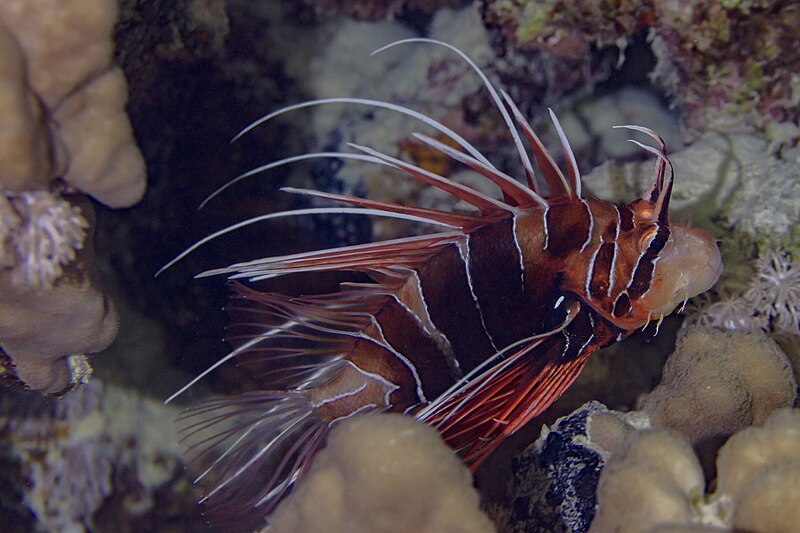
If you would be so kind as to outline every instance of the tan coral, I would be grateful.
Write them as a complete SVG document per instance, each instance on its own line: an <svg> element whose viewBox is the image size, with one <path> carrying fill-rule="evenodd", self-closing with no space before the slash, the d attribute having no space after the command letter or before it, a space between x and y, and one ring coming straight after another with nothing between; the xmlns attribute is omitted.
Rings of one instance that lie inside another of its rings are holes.
<svg viewBox="0 0 800 533"><path fill-rule="evenodd" d="M133 134L125 112L127 97L127 86L121 69L112 68L93 80L69 98L53 114L54 120L59 123L58 134L69 156L69 165L64 177L69 183L86 192L102 203L111 207L126 207L139 201L144 193L145 181L145 169L141 154L133 139Z"/></svg>
<svg viewBox="0 0 800 533"><path fill-rule="evenodd" d="M78 210L61 195L74 187L111 207L126 207L140 201L145 189L145 167L125 111L127 85L122 71L113 65L113 29L119 12L116 0L76 0L65 2L46 0L5 0L0 3L0 380L55 394L84 379L90 368L83 355L100 351L110 344L117 331L117 317L114 307L95 279L91 241L90 205L88 201Z"/></svg>
<svg viewBox="0 0 800 533"><path fill-rule="evenodd" d="M800 409L779 409L768 417L763 427L749 427L732 436L718 453L716 491L708 496L703 493L704 482L699 463L687 441L677 433L669 431L633 431L604 467L597 490L598 509L589 533L602 533L694 531L757 531L761 533L793 533L800 522L800 507L796 505L800 498Z"/></svg>
<svg viewBox="0 0 800 533"><path fill-rule="evenodd" d="M112 33L118 10L115 0L78 0L70 2L55 2L47 0L7 0L0 3L0 24L7 30L0 32L0 107L14 109L11 118L0 119L0 135L13 139L21 149L5 154L0 148L0 188L20 191L44 186L59 176L108 206L125 207L140 201L145 189L144 163L134 140L130 124L124 110L127 88L123 74L112 65L113 44ZM41 136L41 114L45 117L52 150ZM43 103L41 113L36 101Z"/></svg>
<svg viewBox="0 0 800 533"><path fill-rule="evenodd" d="M49 138L38 101L31 91L26 78L26 67L23 54L14 36L0 21L0 78L0 188L11 190L20 190L25 188L46 186L51 178L51 164L49 150Z"/></svg>
<svg viewBox="0 0 800 533"><path fill-rule="evenodd" d="M269 533L285 533L301 531L324 531L328 533L364 532L401 533L481 533L495 531L488 517L480 511L478 494L472 486L469 471L443 442L435 430L409 417L397 414L381 414L357 417L344 421L333 430L326 448L318 455L311 470L295 492L281 503L270 519Z"/></svg>
<svg viewBox="0 0 800 533"><path fill-rule="evenodd" d="M732 526L738 530L766 532L793 532L800 522L800 470L800 409L782 409L774 413L763 426L749 428L733 436L720 451L717 462L718 470L716 500L723 503L730 502L732 509Z"/></svg>
<svg viewBox="0 0 800 533"><path fill-rule="evenodd" d="M690 502L703 493L704 485L702 470L690 445L676 433L663 431L634 432L628 437L606 465L601 476L597 492L598 510L589 530L590 533L638 533L646 530L653 524L688 524L692 522L694 511Z"/></svg>
<svg viewBox="0 0 800 533"><path fill-rule="evenodd" d="M713 440L721 444L728 436L745 427L763 423L774 409L793 405L796 397L796 383L789 360L776 344L762 333L723 332L711 329L697 327L688 330L665 366L662 382L643 400L642 407L648 414L654 427L675 429L683 434L695 445Z"/></svg>

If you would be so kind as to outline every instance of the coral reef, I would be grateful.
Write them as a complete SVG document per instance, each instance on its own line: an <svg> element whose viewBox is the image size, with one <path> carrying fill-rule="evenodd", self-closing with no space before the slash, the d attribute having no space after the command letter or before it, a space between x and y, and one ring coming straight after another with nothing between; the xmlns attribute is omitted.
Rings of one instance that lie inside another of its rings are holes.
<svg viewBox="0 0 800 533"><path fill-rule="evenodd" d="M143 160L136 146L124 108L127 97L127 87L122 72L111 63L113 51L112 31L118 9L116 2L109 0L84 0L67 4L38 1L11 0L0 5L0 20L5 28L2 69L5 90L0 93L0 108L12 110L8 117L4 115L0 132L21 149L12 151L4 147L5 156L0 162L0 186L7 190L29 190L32 185L41 187L58 177L110 207L125 207L136 203L144 193L145 179Z"/></svg>
<svg viewBox="0 0 800 533"><path fill-rule="evenodd" d="M311 77L305 82L312 97L331 98L346 96L376 99L408 106L448 125L477 146L486 147L493 158L504 163L513 159L511 138L480 79L467 63L449 50L429 44L407 44L371 57L370 52L394 40L421 36L440 40L456 46L468 54L495 83L502 86L537 118L545 109L544 102L557 102L557 97L580 88L585 89L609 74L604 70L577 66L547 54L522 54L510 47L499 50L491 32L487 31L474 5L460 9L442 8L432 15L424 33L404 23L384 21L369 23L335 19L329 25L332 36L320 54L312 60ZM411 137L414 131L431 132L416 120L392 111L357 105L326 106L312 110L313 135L321 150L348 150L346 143L365 143L387 154L404 157L418 163L430 163L448 177L458 173L458 178L495 192L458 165L442 159L440 154ZM368 191L371 198L448 209L454 207L445 196L407 180L392 179L384 170L348 160L315 162L311 167L311 177L314 187L336 192L363 194ZM324 228L316 228L316 232L341 233L341 225L351 229L351 243L369 234L369 227L353 227L361 222L335 220ZM373 224L373 236L395 236L408 231L395 221L375 220Z"/></svg>
<svg viewBox="0 0 800 533"><path fill-rule="evenodd" d="M695 327L687 330L665 365L661 383L642 400L640 408L647 413L654 428L675 430L681 434L694 446L704 463L712 463L718 447L731 435L751 425L761 425L772 412L779 408L792 406L797 396L797 386L790 362L775 342L762 333L725 332L712 329Z"/></svg>
<svg viewBox="0 0 800 533"><path fill-rule="evenodd" d="M735 514L762 513L761 509L787 501L779 491L798 482L795 452L786 452L786 447L798 445L800 410L789 410L797 400L797 384L790 359L764 332L734 332L694 326L684 331L664 368L662 382L641 400L639 410L625 413L610 410L593 400L560 419L549 429L545 426L539 439L513 461L514 478L504 508L494 513L508 531L555 532L657 531L654 526L738 528L732 521ZM747 485L736 476L749 476L751 462L765 463L780 462L781 467L764 467L771 473L763 474L763 483L746 496L737 496ZM706 478L710 488L716 476L716 493L706 496ZM791 531L778 527L764 531Z"/></svg>
<svg viewBox="0 0 800 533"><path fill-rule="evenodd" d="M734 530L777 532L786 532L794 530L800 522L800 507L788 503L800 501L800 409L785 409L775 412L762 427L748 428L733 436L720 451L717 462L718 467L717 486L712 502L719 504Z"/></svg>
<svg viewBox="0 0 800 533"><path fill-rule="evenodd" d="M687 324L697 324L708 327L732 331L762 331L795 336L800 334L800 262L783 250L765 250L755 262L756 273L742 291L724 293L721 299L712 302L702 301L696 304L687 317Z"/></svg>
<svg viewBox="0 0 800 533"><path fill-rule="evenodd" d="M596 0L583 0L579 2L570 2L563 0L531 0L514 2L483 0L484 19L489 25L497 27L518 47L543 49L559 57L575 59L588 55L593 47L613 45L625 46L625 39L651 19L651 7L645 2L614 2L610 5Z"/></svg>
<svg viewBox="0 0 800 533"><path fill-rule="evenodd" d="M724 214L727 224L731 229L744 233L757 243L760 250L770 247L783 247L794 253L800 253L800 248L797 244L800 232L797 222L800 218L800 192L796 186L800 178L800 161L779 159L764 152L758 159L742 166L739 186L731 195L729 204L725 206Z"/></svg>
<svg viewBox="0 0 800 533"><path fill-rule="evenodd" d="M314 58L309 88L317 98L349 96L374 99L403 104L446 123L472 142L486 142L507 136L494 113L479 113L486 95L480 80L465 62L444 47L411 43L369 58L370 52L392 41L417 36L411 28L398 22L367 23L345 20L337 22L333 37L321 56ZM322 106L313 112L312 123L314 134L325 150L348 150L346 142L365 143L392 156L403 155L419 162L434 150L418 149L418 143L410 135L420 127L418 121L396 112L365 106ZM451 207L442 205L443 198L435 195L427 197L430 188L387 174L384 170L346 160L332 162L322 161L312 166L311 175L315 189L361 193L367 189L371 198L416 203L424 206ZM493 58L487 35L474 9L453 10L445 8L433 15L428 36L454 45L465 51L481 66L485 67ZM373 224L373 234L378 235L396 235L406 230L402 225L378 219ZM369 237L369 226L351 231L351 239Z"/></svg>
<svg viewBox="0 0 800 533"><path fill-rule="evenodd" d="M15 193L5 206L12 207L10 220L15 230L6 234L4 261L0 276L0 346L9 358L2 364L5 381L53 395L86 380L92 371L83 354L100 352L112 342L117 332L118 320L115 307L107 295L100 290L94 265L93 229L94 223L93 211L88 200L80 195L59 198L46 191L36 191L28 193Z"/></svg>
<svg viewBox="0 0 800 533"><path fill-rule="evenodd" d="M770 251L760 256L756 263L756 276L744 296L746 300L752 303L756 314L766 317L775 330L789 334L800 335L800 259L790 257L787 253L780 251Z"/></svg>
<svg viewBox="0 0 800 533"><path fill-rule="evenodd" d="M441 533L472 533L495 531L490 521L480 510L478 493L472 488L469 472L444 443L435 430L409 417L396 414L380 414L352 418L335 427L324 450L317 457L311 470L293 494L280 504L270 519L269 533L287 533L301 531L323 531L334 533L361 531Z"/></svg>
<svg viewBox="0 0 800 533"><path fill-rule="evenodd" d="M593 401L561 419L520 457L512 493L516 496L505 518L507 531L552 532L630 533L676 531L744 531L791 532L800 517L786 505L800 497L798 479L800 475L800 409L777 409L763 421L763 426L748 427L731 436L719 451L716 461L716 478L706 476L691 445L682 434L670 429L651 429L646 412L622 413L608 410L601 404ZM575 479L583 480L575 489L560 493L558 488L568 488ZM572 511L581 509L586 512L575 515Z"/></svg>
<svg viewBox="0 0 800 533"><path fill-rule="evenodd" d="M3 451L4 475L20 479L12 485L18 494L9 493L12 483L1 484L0 500L4 502L0 517L6 531L27 531L70 532L107 529L110 525L119 530L121 524L150 523L148 530L160 530L178 516L186 519L185 527L192 523L191 512L197 492L187 481L172 421L178 411L132 392L103 384L96 380L55 400L20 392L0 392L0 447Z"/></svg>
<svg viewBox="0 0 800 533"><path fill-rule="evenodd" d="M642 152L605 129L611 124L636 123L653 127L666 138L677 173L672 213L716 230L727 258L724 285L690 321L724 330L797 335L798 167L785 148L797 139L797 51L792 38L796 7L785 1L741 0L714 3L680 0L666 3L541 0L483 0L480 11L438 9L455 1L306 2L256 3L245 0L122 1L117 58L131 82L131 115L158 189L142 209L130 214L101 209L98 248L113 264L136 311L165 326L164 341L145 359L139 346L116 348L116 361L101 375L134 381L142 389L168 395L182 378L163 371L164 362L180 360L182 368L200 368L219 353L221 286L189 282L191 275L181 268L154 282L151 276L173 250L224 225L233 213L262 213L294 201L273 193L289 172L253 181L195 216L192 209L221 182L277 153L303 152L300 137L313 138L311 150L345 148L345 142L365 143L416 162L429 162L446 175L469 184L473 176L415 144L409 134L420 127L388 112L334 105L292 115L227 149L227 140L252 117L307 98L348 95L396 101L451 124L502 166L511 145L474 74L447 51L410 44L369 58L369 52L395 38L423 35L444 39L467 51L494 81L500 80L535 122L544 105L555 105L583 170L609 156L631 160ZM63 6L95 6L73 33L51 33L44 24L2 18L11 5L31 13L44 2L12 0L0 5L0 190L0 347L0 380L54 393L85 378L89 370L81 354L97 351L114 337L116 312L95 278L91 245L95 223L90 204L70 192L75 188L110 206L130 204L143 186L143 174L124 126L125 88L111 62L109 1L81 0ZM114 445L91 432L89 461L75 445L54 440L67 433L73 444L91 423L158 406L86 399L87 411L66 423L61 414L42 416L36 439L23 431L29 464L38 465L41 453L67 467L76 493L63 496L75 510L51 509L67 490L53 474L36 478L39 497L23 510L41 514L40 529L118 527L121 531L164 529L144 520L188 488L182 478L142 491L135 455L150 445L148 439L172 439L140 421L141 428L114 431ZM562 530L586 528L599 470L625 440L647 427L646 413L620 414L601 410L589 417L578 413L585 436L569 423L554 425L537 445L542 455L519 460L514 508L519 531L568 523ZM584 376L588 386L574 390L557 409L561 414L591 397L618 409L631 408L637 395L657 382L658 350L666 352L678 321L665 322L658 339L637 335L618 348L636 353L610 364L611 353L599 354ZM311 166L310 179L326 190L368 195L449 209L442 195L373 173L369 167L327 160ZM307 222L318 227L258 233L222 244L200 260L212 262L245 245L253 255L311 248L313 237L334 244L370 238L370 223L348 219ZM759 494L720 497L715 508L695 506L697 494L676 483L658 497L689 508L693 523L674 527L680 531L703 530L697 514L747 513L770 508L765 487L774 480L782 498L787 480L798 479L796 467L781 462L750 479ZM726 366L717 373L734 382L732 393L703 399L720 414L708 431L726 422L725 435L752 422L766 390ZM655 88L668 93L696 142L682 152L677 120L652 86L618 88L616 72L599 97L588 93L610 75L617 60L627 69L642 49L655 55ZM628 201L640 193L652 176L652 162L607 165L584 180L597 196ZM762 342L770 365L752 366L781 378L784 367L769 341ZM427 486L406 497L394 495L404 517L432 502L415 499ZM215 389L248 387L232 370L210 383ZM373 233L386 237L407 230L377 220ZM396 16L401 22L363 23L333 17L334 12L365 20ZM37 56L26 49L38 35L48 53ZM764 437L748 452L759 458L773 437ZM533 504L534 480L547 490ZM507 479L490 465L483 478ZM167 455L165 471L173 472L178 455ZM152 331L141 325L140 338L152 342ZM774 392L787 393L786 382L776 379ZM305 280L293 288L308 291L316 281ZM690 463L686 442L676 454ZM327 491L316 499L328 503L337 493ZM89 49L72 39L94 40ZM301 164L293 177L310 174ZM756 529L758 522L741 522L743 528ZM14 431L28 423L17 416ZM653 394L666 393L666 381ZM375 448L388 449L384 437ZM13 484L24 489L28 477ZM53 84L40 78L50 71Z"/></svg>
<svg viewBox="0 0 800 533"><path fill-rule="evenodd" d="M76 251L83 247L88 223L79 209L68 202L46 191L32 191L0 196L0 258L4 267L11 268L11 282L15 285L27 285L33 288L52 288L54 281L63 274L63 266L76 259Z"/></svg>
<svg viewBox="0 0 800 533"><path fill-rule="evenodd" d="M599 533L608 531L627 532L689 530L704 526L710 531L740 531L785 532L795 531L800 515L797 506L791 504L800 498L800 453L800 409L783 409L774 412L761 427L748 428L731 437L721 449L717 459L716 489L713 494L704 494L706 484L699 464L688 443L676 434L663 430L632 433L608 462L601 475L598 490L598 513L589 531Z"/></svg>
<svg viewBox="0 0 800 533"><path fill-rule="evenodd" d="M741 194L742 186L746 181L759 181L767 176L763 171L776 157L768 153L766 141L752 134L711 132L684 148L668 147L676 175L671 207L678 212L691 210L693 217L700 217L700 221L718 215L721 209L728 206L736 195ZM607 161L584 176L585 185L600 197L622 200L641 194L650 178L652 166L649 162L633 162ZM781 174L778 178L785 183L793 179L791 174ZM792 211L776 210L776 216L788 216Z"/></svg>
<svg viewBox="0 0 800 533"><path fill-rule="evenodd" d="M670 93L681 110L683 119L691 131L703 131L711 127L747 126L770 130L781 129L776 125L797 123L798 78L795 70L800 57L791 37L800 19L800 10L795 2L783 0L759 0L728 2L701 2L685 0L676 2L653 2L653 25L650 38L658 63L653 74L654 80ZM800 132L796 129L791 135L795 140Z"/></svg>
<svg viewBox="0 0 800 533"><path fill-rule="evenodd" d="M606 47L619 47L621 55L637 33L647 32L649 46L657 62L650 75L654 82L670 95L690 133L695 135L715 128L758 128L768 133L778 142L795 141L800 133L797 123L798 78L795 66L800 60L792 39L800 12L796 3L785 0L761 0L726 2L703 2L695 0L628 2L541 0L506 1L502 0L484 0L481 6L488 26L495 27L518 48L535 48L567 59L584 57Z"/></svg>
<svg viewBox="0 0 800 533"><path fill-rule="evenodd" d="M85 0L68 3L12 0L0 4L0 294L0 346L4 381L53 394L84 380L91 370L83 355L107 348L117 332L116 310L98 285L91 242L94 218L91 204L70 193L78 190L111 207L127 207L139 201L145 190L144 164L124 108L127 98L127 86L121 70L112 64L112 31L119 7L113 0Z"/></svg>

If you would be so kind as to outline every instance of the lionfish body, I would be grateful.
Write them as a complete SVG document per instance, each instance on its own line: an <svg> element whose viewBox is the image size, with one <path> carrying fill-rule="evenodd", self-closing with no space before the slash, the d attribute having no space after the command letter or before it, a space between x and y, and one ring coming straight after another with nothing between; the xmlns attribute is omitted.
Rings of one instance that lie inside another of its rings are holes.
<svg viewBox="0 0 800 533"><path fill-rule="evenodd" d="M356 207L299 210L288 214L361 211L427 222L444 228L433 234L257 260L205 273L259 280L294 272L353 271L368 273L372 283L346 283L334 294L300 297L260 292L237 283L230 308L235 319L227 338L235 349L218 364L233 358L264 384L264 390L204 403L188 412L188 433L208 467L201 476L216 480L204 500L212 517L265 516L305 473L331 426L348 417L372 411L404 412L434 426L473 469L507 437L549 406L576 378L591 353L670 313L680 303L712 286L722 265L715 241L701 230L671 225L667 216L673 173L661 138L643 127L627 126L656 138L658 149L639 144L657 156L655 182L643 197L625 206L582 196L577 165L561 128L552 115L565 152L567 172L563 174L505 92L505 106L484 78L516 141L528 180L527 187L498 170L464 139L455 140L465 151L457 150L421 134L416 138L486 176L500 187L504 200L497 200L411 164L357 145L362 154L307 154L263 167L257 171L302 158L335 156L364 160L399 169L476 207L477 213L463 214L397 205L315 191L288 189L292 192L343 202ZM508 115L509 109L529 142L548 192L543 193ZM389 106L380 102L351 99L334 99L306 102L288 109L334 101ZM455 134L437 122L433 126L449 135Z"/></svg>

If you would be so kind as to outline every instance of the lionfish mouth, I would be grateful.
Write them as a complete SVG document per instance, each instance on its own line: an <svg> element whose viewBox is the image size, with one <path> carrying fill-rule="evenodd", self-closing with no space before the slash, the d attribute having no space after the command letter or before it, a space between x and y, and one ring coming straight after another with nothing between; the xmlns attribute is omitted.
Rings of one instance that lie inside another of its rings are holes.
<svg viewBox="0 0 800 533"><path fill-rule="evenodd" d="M717 282L723 271L722 257L715 240L704 230L685 226L676 225L671 227L671 241L661 252L654 275L656 279L652 296L647 299L654 315L668 315L689 299L707 291Z"/></svg>

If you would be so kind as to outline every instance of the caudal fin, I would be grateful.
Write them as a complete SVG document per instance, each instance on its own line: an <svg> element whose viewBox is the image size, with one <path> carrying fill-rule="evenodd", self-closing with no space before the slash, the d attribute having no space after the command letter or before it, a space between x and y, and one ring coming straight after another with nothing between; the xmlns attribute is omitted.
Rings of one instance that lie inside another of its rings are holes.
<svg viewBox="0 0 800 533"><path fill-rule="evenodd" d="M329 425L316 413L303 393L298 391L282 392L261 391L245 393L237 397L208 400L191 407L178 420L186 425L182 429L182 441L188 445L190 453L190 464L199 474L195 481L204 485L206 490L203 500L204 514L212 524L222 525L228 530L249 530L262 523L282 498L290 492L307 471L315 454L324 443Z"/></svg>

